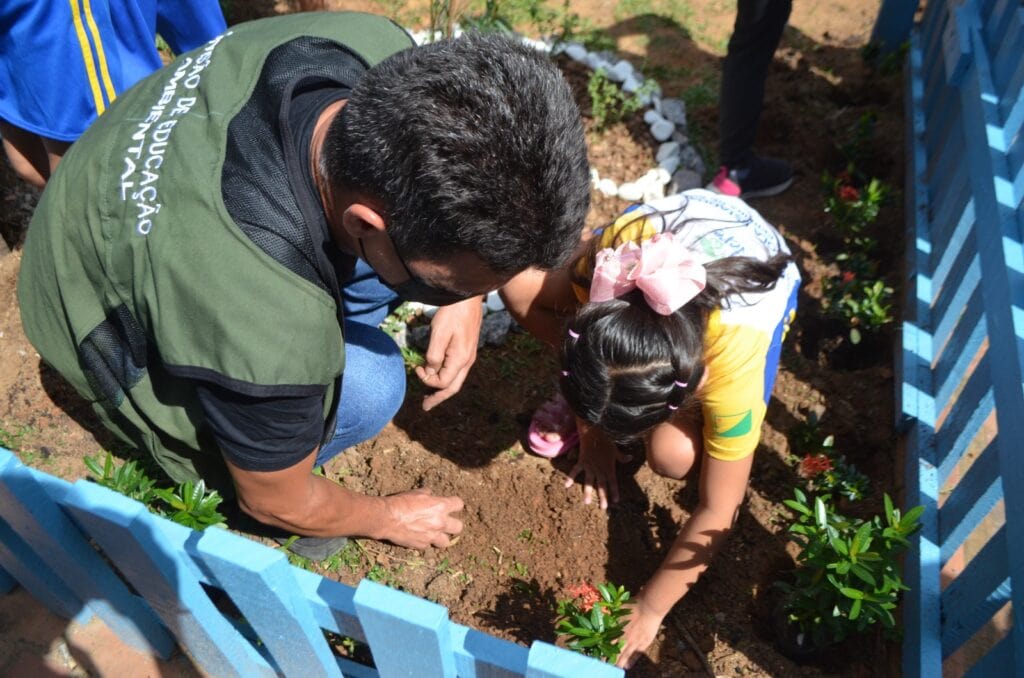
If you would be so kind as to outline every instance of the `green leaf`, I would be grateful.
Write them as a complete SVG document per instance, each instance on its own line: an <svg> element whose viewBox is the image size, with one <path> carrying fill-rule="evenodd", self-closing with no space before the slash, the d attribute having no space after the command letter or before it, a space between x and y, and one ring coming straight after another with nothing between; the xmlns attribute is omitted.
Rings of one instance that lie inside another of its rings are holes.
<svg viewBox="0 0 1024 678"><path fill-rule="evenodd" d="M838 590L845 596L852 599L857 600L862 600L865 598L865 594L862 591L848 587L842 587Z"/></svg>
<svg viewBox="0 0 1024 678"><path fill-rule="evenodd" d="M849 615L849 620L856 620L860 616L862 605L862 599L854 599L854 602L852 603Z"/></svg>
<svg viewBox="0 0 1024 678"><path fill-rule="evenodd" d="M855 564L851 566L853 574L866 583L873 587L877 587L877 581L873 575L864 567L858 564Z"/></svg>
<svg viewBox="0 0 1024 678"><path fill-rule="evenodd" d="M883 497L884 504L885 510L885 515L890 525L893 521L893 513L894 509L892 501L887 492Z"/></svg>
<svg viewBox="0 0 1024 678"><path fill-rule="evenodd" d="M854 327L850 329L849 336L850 342L855 345L859 344L862 338L861 333L858 328Z"/></svg>
<svg viewBox="0 0 1024 678"><path fill-rule="evenodd" d="M902 531L906 531L908 527L915 526L920 516L924 513L925 508L921 504L909 510L901 519L899 525Z"/></svg>
<svg viewBox="0 0 1024 678"><path fill-rule="evenodd" d="M788 499L783 500L783 502L786 506L795 511L804 515L810 516L812 514L811 510L801 503L800 502Z"/></svg>

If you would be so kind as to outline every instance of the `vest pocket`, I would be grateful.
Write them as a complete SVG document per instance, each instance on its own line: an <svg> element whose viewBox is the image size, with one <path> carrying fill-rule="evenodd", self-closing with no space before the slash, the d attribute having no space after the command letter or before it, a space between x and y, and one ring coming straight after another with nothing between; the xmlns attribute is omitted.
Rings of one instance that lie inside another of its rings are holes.
<svg viewBox="0 0 1024 678"><path fill-rule="evenodd" d="M144 332L127 307L122 304L109 313L106 319L94 328L78 346L78 354L86 378L94 393L115 407L120 407L126 392L138 383L145 373L146 367L147 344Z"/></svg>

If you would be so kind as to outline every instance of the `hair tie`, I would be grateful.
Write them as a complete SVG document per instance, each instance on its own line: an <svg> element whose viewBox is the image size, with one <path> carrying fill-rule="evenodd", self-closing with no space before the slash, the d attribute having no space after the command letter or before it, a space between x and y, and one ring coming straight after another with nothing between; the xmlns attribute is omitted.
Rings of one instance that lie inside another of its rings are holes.
<svg viewBox="0 0 1024 678"><path fill-rule="evenodd" d="M573 339L575 341L579 339L580 338L580 334L574 330L570 328L569 330L568 328L568 333L569 337Z"/></svg>
<svg viewBox="0 0 1024 678"><path fill-rule="evenodd" d="M684 382L677 380L675 382L674 380L674 385L684 389L688 386L688 382Z"/></svg>
<svg viewBox="0 0 1024 678"><path fill-rule="evenodd" d="M679 409L679 406L677 405L668 404L668 406L667 406L669 410L674 411Z"/></svg>

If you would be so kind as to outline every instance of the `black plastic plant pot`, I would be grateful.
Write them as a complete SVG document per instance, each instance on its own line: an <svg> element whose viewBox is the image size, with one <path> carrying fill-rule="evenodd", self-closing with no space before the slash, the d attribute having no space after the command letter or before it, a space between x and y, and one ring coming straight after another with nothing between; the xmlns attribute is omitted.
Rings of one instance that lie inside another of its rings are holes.
<svg viewBox="0 0 1024 678"><path fill-rule="evenodd" d="M800 626L789 619L788 610L784 600L776 603L772 608L771 619L775 644L781 653L793 660L804 661L817 657L828 645L817 643L812 634L803 631Z"/></svg>

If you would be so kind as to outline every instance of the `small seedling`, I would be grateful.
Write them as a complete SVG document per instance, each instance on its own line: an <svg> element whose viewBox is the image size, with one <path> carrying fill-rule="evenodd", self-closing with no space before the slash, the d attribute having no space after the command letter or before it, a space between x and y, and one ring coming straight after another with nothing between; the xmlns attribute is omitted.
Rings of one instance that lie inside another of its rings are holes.
<svg viewBox="0 0 1024 678"><path fill-rule="evenodd" d="M84 457L83 462L96 483L127 496L132 499L148 505L152 503L156 496L155 481L146 474L136 460L130 460L115 467L113 455L107 451L102 467L95 458L90 456Z"/></svg>
<svg viewBox="0 0 1024 678"><path fill-rule="evenodd" d="M202 530L208 527L226 527L225 518L216 508L223 500L216 490L207 492L204 480L200 479L197 483L187 481L179 485L176 490L166 489L159 489L153 490L153 494L169 506L171 513L167 516L173 521L195 530Z"/></svg>
<svg viewBox="0 0 1024 678"><path fill-rule="evenodd" d="M629 612L630 593L622 586L617 587L610 583L599 584L596 588L587 582L567 589L572 599L559 601L558 608L559 619L556 624L556 631L560 637L569 639L567 644L569 648L591 657L599 658L609 663L615 663L623 646L622 636L624 631L623 619Z"/></svg>
<svg viewBox="0 0 1024 678"><path fill-rule="evenodd" d="M594 130L601 134L610 126L624 119L642 108L643 104L642 99L644 88L634 94L629 94L623 91L619 86L609 79L604 69L599 68L591 73L588 83L588 92L591 102L591 116L594 121ZM645 88L650 86L645 82Z"/></svg>

